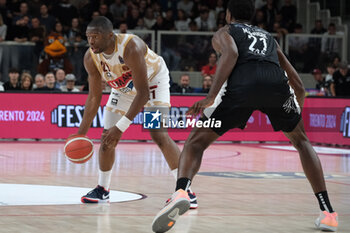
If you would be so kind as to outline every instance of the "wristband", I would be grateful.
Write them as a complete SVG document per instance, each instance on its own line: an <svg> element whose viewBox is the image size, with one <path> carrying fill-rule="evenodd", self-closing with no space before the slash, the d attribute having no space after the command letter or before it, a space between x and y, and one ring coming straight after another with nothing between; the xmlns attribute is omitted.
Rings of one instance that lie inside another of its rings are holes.
<svg viewBox="0 0 350 233"><path fill-rule="evenodd" d="M129 127L132 122L132 121L127 118L128 117L122 116L122 118L117 122L115 126L122 132L123 132Z"/></svg>

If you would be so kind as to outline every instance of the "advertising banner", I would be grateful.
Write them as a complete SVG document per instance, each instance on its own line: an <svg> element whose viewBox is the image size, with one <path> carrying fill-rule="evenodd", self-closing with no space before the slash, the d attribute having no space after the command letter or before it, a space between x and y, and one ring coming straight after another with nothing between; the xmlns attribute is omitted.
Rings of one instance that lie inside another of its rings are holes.
<svg viewBox="0 0 350 233"><path fill-rule="evenodd" d="M54 93L50 94L36 93L0 93L0 138L66 139L70 134L76 133L82 118L87 94L74 94ZM304 124L311 141L323 143L346 145L350 145L350 99L306 98L305 105L303 111ZM280 132L274 132L267 116L259 111L255 111L248 121L245 130L237 129L231 130L218 139L224 141L287 141L286 137ZM201 96L171 96L171 102L172 106L169 113L171 117L171 122L178 122L192 104L205 97ZM132 124L123 135L122 139L127 140L150 140L151 138L148 131L143 124L146 117L142 111L135 118ZM100 138L103 128L103 117L108 96L107 94L102 97L101 105L95 118L87 135L91 138L96 139ZM180 125L175 125L172 129L170 126L168 130L171 137L175 140L186 140L191 130L191 125L187 128Z"/></svg>

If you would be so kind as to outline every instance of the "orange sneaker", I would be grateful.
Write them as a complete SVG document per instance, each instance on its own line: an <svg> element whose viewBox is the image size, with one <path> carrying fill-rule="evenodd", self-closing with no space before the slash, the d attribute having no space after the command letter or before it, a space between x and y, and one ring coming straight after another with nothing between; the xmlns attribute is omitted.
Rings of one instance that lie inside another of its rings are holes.
<svg viewBox="0 0 350 233"><path fill-rule="evenodd" d="M179 216L185 213L190 207L190 199L187 192L181 189L178 189L167 202L165 206L157 215L153 221L152 225L152 229L153 231L158 233L165 232L172 228L174 225Z"/></svg>
<svg viewBox="0 0 350 233"><path fill-rule="evenodd" d="M330 213L326 211L322 211L320 214L320 216L316 219L315 224L318 229L325 231L330 231L334 232L337 230L338 224L338 215L336 212Z"/></svg>

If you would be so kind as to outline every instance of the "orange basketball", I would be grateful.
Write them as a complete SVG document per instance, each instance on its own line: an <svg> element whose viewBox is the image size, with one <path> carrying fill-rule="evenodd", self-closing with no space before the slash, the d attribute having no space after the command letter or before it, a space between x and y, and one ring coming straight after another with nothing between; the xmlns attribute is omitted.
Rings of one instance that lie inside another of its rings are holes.
<svg viewBox="0 0 350 233"><path fill-rule="evenodd" d="M93 150L93 143L87 136L83 135L75 135L68 138L64 147L65 156L72 162L75 163L84 163L88 161L92 156L94 151Z"/></svg>

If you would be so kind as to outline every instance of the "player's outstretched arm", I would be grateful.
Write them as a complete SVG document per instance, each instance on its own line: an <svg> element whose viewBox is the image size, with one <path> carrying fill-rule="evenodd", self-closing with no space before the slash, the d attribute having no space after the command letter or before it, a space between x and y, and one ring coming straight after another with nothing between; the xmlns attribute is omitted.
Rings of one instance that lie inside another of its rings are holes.
<svg viewBox="0 0 350 233"><path fill-rule="evenodd" d="M149 99L149 91L147 71L146 62L144 57L147 51L147 48L145 44L141 39L135 37L129 41L125 49L123 58L126 65L131 69L134 86L137 91L137 93L128 111L125 115L128 119L133 120L147 102Z"/></svg>
<svg viewBox="0 0 350 233"><path fill-rule="evenodd" d="M207 98L214 100L216 97L225 81L227 80L236 64L238 56L238 50L236 44L234 40L228 31L228 27L224 27L215 33L213 37L212 42L213 47L217 52L221 54L217 67L215 76Z"/></svg>
<svg viewBox="0 0 350 233"><path fill-rule="evenodd" d="M197 102L191 107L187 113L192 115L196 115L200 113L204 108L208 107L214 103L214 101L222 86L229 77L232 71L236 64L238 56L238 50L236 44L234 40L228 31L228 27L224 27L217 31L214 35L212 41L212 45L216 52L221 54L217 67L215 76L211 87L207 97L203 100Z"/></svg>
<svg viewBox="0 0 350 233"><path fill-rule="evenodd" d="M85 108L83 118L78 131L78 134L83 134L85 135L88 131L93 120L96 115L101 101L102 95L101 75L100 74L95 65L93 59L90 54L89 50L86 51L84 58L84 65L86 70L88 74L89 89L89 93L85 104Z"/></svg>
<svg viewBox="0 0 350 233"><path fill-rule="evenodd" d="M305 91L303 83L299 76L297 72L291 64L283 53L279 46L277 42L276 41L277 47L278 58L282 69L286 71L288 77L289 83L294 90L297 98L297 100L301 108L303 107L304 103L305 95Z"/></svg>

